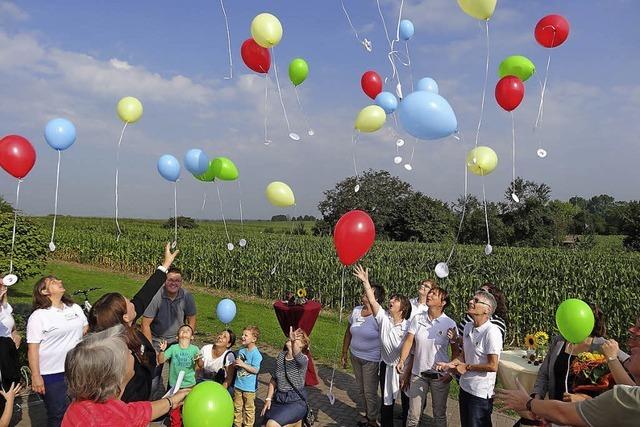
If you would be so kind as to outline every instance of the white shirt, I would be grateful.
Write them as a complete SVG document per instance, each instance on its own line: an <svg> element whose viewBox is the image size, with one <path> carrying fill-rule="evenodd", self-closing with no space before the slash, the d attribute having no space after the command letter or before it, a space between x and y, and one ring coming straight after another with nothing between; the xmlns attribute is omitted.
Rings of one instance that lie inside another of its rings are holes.
<svg viewBox="0 0 640 427"><path fill-rule="evenodd" d="M415 316L424 312L428 312L428 306L425 304L420 304L418 298L411 298L410 301L412 308L411 314L410 315L409 322L411 322Z"/></svg>
<svg viewBox="0 0 640 427"><path fill-rule="evenodd" d="M34 344L39 344L39 366L41 375L53 374L64 372L64 365L67 352L74 348L83 337L83 329L88 323L83 311L76 303L71 306L64 305L61 309L51 307L34 311L29 317L27 325L27 343Z"/></svg>
<svg viewBox="0 0 640 427"><path fill-rule="evenodd" d="M387 366L385 372L385 386L382 392L385 406L393 404L400 390L399 379L399 375L395 368L400 356L401 349L406 333L408 326L407 320L403 320L396 324L388 313L381 307L375 317L380 329L381 358Z"/></svg>
<svg viewBox="0 0 640 427"><path fill-rule="evenodd" d="M0 337L4 337L11 338L11 334L15 325L14 319L12 315L13 310L11 305L7 303L0 305Z"/></svg>
<svg viewBox="0 0 640 427"><path fill-rule="evenodd" d="M414 334L414 359L412 371L413 375L420 376L421 372L428 370L435 370L435 365L440 362L449 362L450 359L448 351L449 341L447 334L448 329L456 327L456 323L444 313L434 319L430 319L428 312L424 312L416 316L411 322L407 333Z"/></svg>
<svg viewBox="0 0 640 427"><path fill-rule="evenodd" d="M222 355L214 359L212 355L213 344L209 344L202 347L201 352L204 364L203 369L203 378L213 379L219 370L227 367L235 361L235 356L231 350L224 351Z"/></svg>
<svg viewBox="0 0 640 427"><path fill-rule="evenodd" d="M381 353L380 349L381 345L379 331L379 327L373 315L363 317L361 314L363 306L356 306L349 318L351 336L350 351L355 356L366 361L379 362L381 358Z"/></svg>
<svg viewBox="0 0 640 427"><path fill-rule="evenodd" d="M500 356L503 344L502 336L499 327L489 321L487 321L479 327L475 328L473 322L467 323L464 328L463 343L464 356L466 364L488 364L488 354ZM496 378L496 372L490 372L468 371L460 377L460 387L465 391L477 397L487 399L493 397Z"/></svg>

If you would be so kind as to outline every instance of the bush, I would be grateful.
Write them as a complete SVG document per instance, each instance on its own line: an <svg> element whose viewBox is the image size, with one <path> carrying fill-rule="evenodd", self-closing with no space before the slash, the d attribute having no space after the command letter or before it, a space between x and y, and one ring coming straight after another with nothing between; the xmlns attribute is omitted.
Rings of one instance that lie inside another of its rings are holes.
<svg viewBox="0 0 640 427"><path fill-rule="evenodd" d="M177 224L178 228L189 229L193 229L198 227L198 225L193 218L190 217L178 216L177 220ZM171 217L167 222L163 224L163 228L174 228L175 224L174 217Z"/></svg>
<svg viewBox="0 0 640 427"><path fill-rule="evenodd" d="M48 250L47 241L44 230L39 228L32 222L28 218L18 215L16 226L16 235L13 258L13 273L17 275L20 280L24 280L39 274L44 267ZM14 215L10 213L0 213L0 271L5 273L9 272L12 235Z"/></svg>

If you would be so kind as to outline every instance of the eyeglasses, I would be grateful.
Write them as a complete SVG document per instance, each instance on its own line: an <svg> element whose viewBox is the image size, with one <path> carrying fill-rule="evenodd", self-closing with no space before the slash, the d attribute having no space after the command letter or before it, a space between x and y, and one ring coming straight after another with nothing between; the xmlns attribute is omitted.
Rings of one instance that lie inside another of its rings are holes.
<svg viewBox="0 0 640 427"><path fill-rule="evenodd" d="M487 306L491 306L492 305L485 302L479 300L479 299L475 297L471 300L475 303L473 304L482 304Z"/></svg>
<svg viewBox="0 0 640 427"><path fill-rule="evenodd" d="M426 289L430 290L433 288L427 284L420 284L419 288L422 289Z"/></svg>

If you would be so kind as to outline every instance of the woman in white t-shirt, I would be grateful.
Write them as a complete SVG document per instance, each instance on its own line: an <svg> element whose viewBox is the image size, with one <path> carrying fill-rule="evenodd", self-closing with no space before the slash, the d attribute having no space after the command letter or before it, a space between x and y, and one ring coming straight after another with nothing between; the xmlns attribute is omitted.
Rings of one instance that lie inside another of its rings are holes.
<svg viewBox="0 0 640 427"><path fill-rule="evenodd" d="M20 383L20 369L18 349L20 345L21 338L15 330L15 322L12 314L13 310L8 301L7 293L8 289L2 282L2 274L0 274L0 384L4 390L8 390L12 387L12 383ZM0 415L4 411L6 403L6 398L0 395Z"/></svg>
<svg viewBox="0 0 640 427"><path fill-rule="evenodd" d="M233 351L231 349L235 343L236 337L235 333L230 329L224 329L216 338L214 344L208 344L202 347L200 351L201 357L198 362L198 366L200 369L199 381L208 380L213 380L221 384L228 390L232 384L235 368L234 364L235 358Z"/></svg>
<svg viewBox="0 0 640 427"><path fill-rule="evenodd" d="M62 281L53 276L42 277L35 285L33 292L33 311L28 320L27 327L27 337L29 366L31 370L32 390L44 395L44 400L47 411L47 426L60 426L69 401L67 395L67 388L64 378L64 369L67 352L74 348L88 329L88 322L80 306L74 303L65 293L65 289Z"/></svg>
<svg viewBox="0 0 640 427"><path fill-rule="evenodd" d="M379 404L378 388L379 384L379 363L381 359L380 327L374 317L368 298L363 294L361 298L362 305L355 307L349 318L349 325L344 334L341 363L344 369L347 365L347 357L349 353L354 373L356 384L361 398L356 401L358 411L362 417L357 426L378 426ZM379 303L384 300L384 289L377 285L372 285L375 300Z"/></svg>

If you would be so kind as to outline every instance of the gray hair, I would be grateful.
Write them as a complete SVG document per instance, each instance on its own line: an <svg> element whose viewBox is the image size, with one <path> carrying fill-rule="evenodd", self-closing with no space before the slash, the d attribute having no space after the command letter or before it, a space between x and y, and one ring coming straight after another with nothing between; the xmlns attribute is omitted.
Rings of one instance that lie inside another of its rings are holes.
<svg viewBox="0 0 640 427"><path fill-rule="evenodd" d="M65 361L65 378L67 382L69 395L77 401L90 400L100 403L112 398L120 396L127 368L127 357L129 352L124 335L124 325L118 325L102 331L87 335L76 347L67 353Z"/></svg>
<svg viewBox="0 0 640 427"><path fill-rule="evenodd" d="M482 290L478 290L475 294L476 297L481 297L489 304L490 312L488 313L491 317L495 311L497 306L497 302L494 296L490 293L486 291Z"/></svg>

